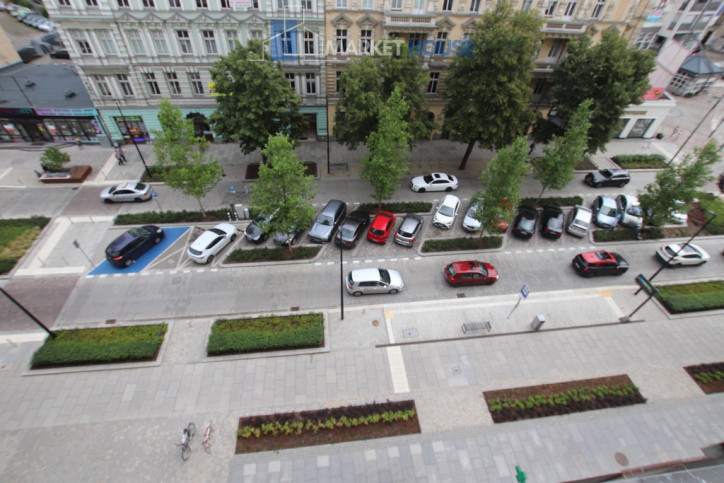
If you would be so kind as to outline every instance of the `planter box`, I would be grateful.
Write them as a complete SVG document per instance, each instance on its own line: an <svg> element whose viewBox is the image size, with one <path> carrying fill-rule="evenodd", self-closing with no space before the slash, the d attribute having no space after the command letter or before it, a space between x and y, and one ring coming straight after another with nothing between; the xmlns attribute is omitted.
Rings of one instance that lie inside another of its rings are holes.
<svg viewBox="0 0 724 483"><path fill-rule="evenodd" d="M48 172L43 173L40 177L40 181L47 184L62 183L81 183L89 176L92 171L92 167L88 166L72 166L68 172L60 172L56 173Z"/></svg>

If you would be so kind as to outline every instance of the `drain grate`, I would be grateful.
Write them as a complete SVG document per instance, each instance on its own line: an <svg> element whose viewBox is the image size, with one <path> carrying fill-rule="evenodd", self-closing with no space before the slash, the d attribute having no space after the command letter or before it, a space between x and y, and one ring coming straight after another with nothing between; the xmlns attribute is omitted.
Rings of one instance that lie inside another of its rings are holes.
<svg viewBox="0 0 724 483"><path fill-rule="evenodd" d="M109 325L114 324L116 323L117 319L107 319L105 322L105 324Z"/></svg>
<svg viewBox="0 0 724 483"><path fill-rule="evenodd" d="M417 337L418 335L418 331L415 329L403 329L402 333L404 338L410 338Z"/></svg>
<svg viewBox="0 0 724 483"><path fill-rule="evenodd" d="M294 306L289 310L294 311L299 311L300 309L300 307L298 306Z"/></svg>
<svg viewBox="0 0 724 483"><path fill-rule="evenodd" d="M457 298L465 298L466 296L466 294L464 293L458 293L456 294Z"/></svg>

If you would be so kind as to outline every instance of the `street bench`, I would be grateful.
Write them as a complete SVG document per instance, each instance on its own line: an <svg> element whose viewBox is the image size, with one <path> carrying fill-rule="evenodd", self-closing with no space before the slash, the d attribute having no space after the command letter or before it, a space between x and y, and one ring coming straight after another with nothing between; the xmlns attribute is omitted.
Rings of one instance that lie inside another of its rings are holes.
<svg viewBox="0 0 724 483"><path fill-rule="evenodd" d="M489 321L485 322L464 323L461 327L463 334L467 334L469 332L478 332L485 331L490 332L492 329L491 325Z"/></svg>

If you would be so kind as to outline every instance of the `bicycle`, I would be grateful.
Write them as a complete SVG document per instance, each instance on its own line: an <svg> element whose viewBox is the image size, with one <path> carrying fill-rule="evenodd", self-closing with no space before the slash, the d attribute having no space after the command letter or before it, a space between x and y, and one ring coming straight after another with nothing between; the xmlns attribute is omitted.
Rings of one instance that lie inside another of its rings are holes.
<svg viewBox="0 0 724 483"><path fill-rule="evenodd" d="M206 427L205 430L204 437L201 443L207 453L211 454L211 433L214 431L210 422Z"/></svg>
<svg viewBox="0 0 724 483"><path fill-rule="evenodd" d="M187 427L183 429L181 440L181 442L176 444L176 446L181 446L181 455L183 460L186 461L190 457L191 451L190 445L195 435L196 431L196 427L193 422L189 422Z"/></svg>

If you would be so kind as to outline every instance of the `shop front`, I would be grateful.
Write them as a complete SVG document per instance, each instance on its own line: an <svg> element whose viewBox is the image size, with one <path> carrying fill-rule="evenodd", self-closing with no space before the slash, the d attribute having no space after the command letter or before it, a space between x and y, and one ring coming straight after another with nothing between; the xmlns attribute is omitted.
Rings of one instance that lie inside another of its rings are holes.
<svg viewBox="0 0 724 483"><path fill-rule="evenodd" d="M130 115L132 116L114 116L113 119L121 134L124 143L144 143L149 142L151 138L142 117L140 116Z"/></svg>
<svg viewBox="0 0 724 483"><path fill-rule="evenodd" d="M80 141L88 143L99 143L98 137L105 134L97 118L97 112L94 108L81 109L7 108L0 108L0 142L55 142Z"/></svg>

